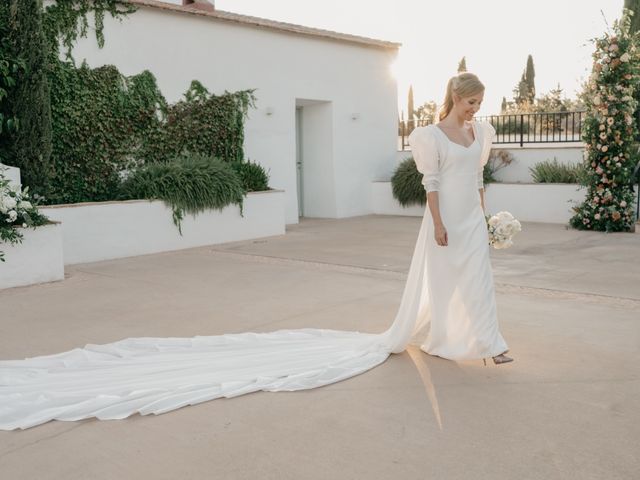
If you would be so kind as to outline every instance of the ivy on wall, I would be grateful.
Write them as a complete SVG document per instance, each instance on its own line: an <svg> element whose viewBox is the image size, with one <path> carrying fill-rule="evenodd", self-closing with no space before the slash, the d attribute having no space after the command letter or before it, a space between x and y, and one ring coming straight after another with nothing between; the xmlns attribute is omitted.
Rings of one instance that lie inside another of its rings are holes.
<svg viewBox="0 0 640 480"><path fill-rule="evenodd" d="M217 96L212 94L199 82L194 80L181 101L166 107L165 118L145 133L146 142L139 157L146 161L155 162L176 156L185 151L213 156L229 162L243 160L244 123L249 108L255 106L255 97L252 90L242 91Z"/></svg>
<svg viewBox="0 0 640 480"><path fill-rule="evenodd" d="M44 26L46 34L52 46L52 51L56 60L59 55L59 48L62 44L65 49L66 60L72 60L71 52L76 40L86 37L89 29L89 16L93 15L96 39L100 48L104 47L104 19L107 14L121 20L130 14L135 12L137 8L126 0L58 0L45 8Z"/></svg>
<svg viewBox="0 0 640 480"><path fill-rule="evenodd" d="M152 74L146 71L131 77L124 77L113 65L92 69L85 65L77 68L69 62L59 61L53 68L50 76L53 138L52 160L54 172L46 203L68 203L111 200L117 195L121 172L133 168L146 131L155 130L160 122L155 111L164 105L164 99Z"/></svg>
<svg viewBox="0 0 640 480"><path fill-rule="evenodd" d="M243 161L244 124L250 107L255 105L253 90L213 95L198 81L193 81L182 100L169 106L160 91L153 75L148 71L129 77L123 76L113 65L91 69L87 65L75 66L71 53L74 43L88 34L90 18L94 18L95 32L99 47L104 44L104 19L107 14L120 20L136 10L134 6L123 0L60 0L45 9L44 28L52 45L49 78L51 97L53 144L51 157L53 166L52 178L46 193L46 203L69 203L116 199L122 175L140 165L165 161L187 152L214 157L230 162ZM59 46L65 47L67 60L60 60Z"/></svg>

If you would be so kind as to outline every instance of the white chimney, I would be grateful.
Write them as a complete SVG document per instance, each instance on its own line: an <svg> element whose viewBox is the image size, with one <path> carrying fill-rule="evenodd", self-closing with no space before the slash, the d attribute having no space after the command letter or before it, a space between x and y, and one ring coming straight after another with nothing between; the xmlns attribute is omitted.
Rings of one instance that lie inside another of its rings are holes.
<svg viewBox="0 0 640 480"><path fill-rule="evenodd" d="M183 6L190 8L207 11L215 11L214 0L182 0Z"/></svg>

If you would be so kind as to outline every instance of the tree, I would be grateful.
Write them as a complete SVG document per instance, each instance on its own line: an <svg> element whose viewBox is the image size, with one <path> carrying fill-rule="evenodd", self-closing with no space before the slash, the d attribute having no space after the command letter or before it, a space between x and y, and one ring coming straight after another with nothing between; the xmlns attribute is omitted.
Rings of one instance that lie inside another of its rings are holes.
<svg viewBox="0 0 640 480"><path fill-rule="evenodd" d="M15 132L17 125L17 120L13 114L9 109L8 99L15 87L16 81L16 77L21 74L25 64L15 55L9 41L9 35L10 31L9 27L10 13L9 4L1 1L0 6L0 163L8 163L9 161L7 150L12 133Z"/></svg>
<svg viewBox="0 0 640 480"><path fill-rule="evenodd" d="M574 208L575 214L569 221L574 228L604 231L628 231L633 228L634 218L633 204L635 199L631 182L634 163L632 143L638 129L632 117L638 102L632 97L640 87L640 53L630 33L630 17L626 10L621 19L615 21L613 31L595 40L596 49L593 55L594 62L592 72L582 96L587 109L583 127L583 139L585 143L585 164L586 174L584 180L587 192L585 201Z"/></svg>
<svg viewBox="0 0 640 480"><path fill-rule="evenodd" d="M434 121L437 110L437 103L434 101L428 101L423 104L416 109L415 113L418 121L422 122L433 123Z"/></svg>
<svg viewBox="0 0 640 480"><path fill-rule="evenodd" d="M531 104L535 99L535 72L532 55L529 55L527 61L525 76L525 80L527 85L527 97Z"/></svg>
<svg viewBox="0 0 640 480"><path fill-rule="evenodd" d="M42 22L43 10L42 0L8 0L8 21L5 26L7 33L2 39L9 51L11 57L20 59L24 67L15 72L15 83L10 93L2 103L0 114L5 118L15 118L15 129L0 138L0 154L8 164L20 168L23 183L36 193L46 193L50 169L51 139L51 119L49 86L47 77L49 66L49 45L44 35Z"/></svg>
<svg viewBox="0 0 640 480"><path fill-rule="evenodd" d="M407 117L409 129L410 131L413 129L414 125L414 117L415 113L414 108L414 97L413 90L412 86L409 87L408 98L408 106Z"/></svg>
<svg viewBox="0 0 640 480"><path fill-rule="evenodd" d="M507 102L506 97L503 96L501 107L501 114L505 114L507 110Z"/></svg>
<svg viewBox="0 0 640 480"><path fill-rule="evenodd" d="M516 103L519 108L527 109L526 105L533 105L535 101L535 71L532 56L529 54L526 67L517 86L513 91L515 104Z"/></svg>
<svg viewBox="0 0 640 480"><path fill-rule="evenodd" d="M520 106L528 102L529 98L528 87L525 76L525 73L523 72L520 80L517 86L513 91L514 96L514 100L517 105Z"/></svg>
<svg viewBox="0 0 640 480"><path fill-rule="evenodd" d="M458 73L467 72L466 59L466 57L463 57L459 63L457 71Z"/></svg>

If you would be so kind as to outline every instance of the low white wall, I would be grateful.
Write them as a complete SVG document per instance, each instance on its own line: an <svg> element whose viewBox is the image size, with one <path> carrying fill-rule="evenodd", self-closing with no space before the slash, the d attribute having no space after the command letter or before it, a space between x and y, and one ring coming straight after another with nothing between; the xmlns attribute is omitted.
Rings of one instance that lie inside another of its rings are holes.
<svg viewBox="0 0 640 480"><path fill-rule="evenodd" d="M270 191L249 193L244 200L244 217L240 217L238 205L230 205L221 210L204 211L196 216L186 215L182 222L182 237L173 223L171 209L164 202L140 200L117 202L107 202L64 205L41 208L42 213L63 224L64 262L68 265L183 249L226 242L285 234L285 194L280 189Z"/></svg>
<svg viewBox="0 0 640 480"><path fill-rule="evenodd" d="M486 187L486 209L488 213L494 214L500 211L509 211L518 219L522 221L553 223L567 223L573 215L572 207L583 201L587 190L575 184L524 184L492 183Z"/></svg>
<svg viewBox="0 0 640 480"><path fill-rule="evenodd" d="M492 150L497 151L502 150L506 150L514 157L514 161L508 166L496 172L495 177L499 182L514 183L532 183L533 181L529 168L540 162L557 160L561 164L575 165L583 162L584 148L584 144L580 143L563 144L555 143L549 144L526 144L522 147L505 145L494 145Z"/></svg>
<svg viewBox="0 0 640 480"><path fill-rule="evenodd" d="M488 213L494 214L500 211L510 211L519 221L525 221L551 223L567 223L572 215L571 207L584 200L587 190L572 184L516 184L492 183L486 187L486 207ZM403 208L392 196L391 182L372 182L372 202L375 214L420 216L424 215L424 207L414 206Z"/></svg>
<svg viewBox="0 0 640 480"><path fill-rule="evenodd" d="M559 163L573 165L583 162L584 148L584 143L550 143L548 144L526 144L522 147L512 144L494 144L492 150L494 151L506 150L513 156L514 160L510 165L501 169L496 172L495 177L499 182L514 183L534 183L529 169L536 164L547 160L552 161L556 158ZM394 168L403 160L412 156L412 152L408 150L396 152L396 162Z"/></svg>
<svg viewBox="0 0 640 480"><path fill-rule="evenodd" d="M372 182L372 205L374 214L394 215L415 216L424 216L424 206L413 205L406 207L401 206L393 196L391 182L386 181Z"/></svg>
<svg viewBox="0 0 640 480"><path fill-rule="evenodd" d="M16 167L12 167L4 165L0 163L0 170L7 179L11 182L19 185L21 184L20 169Z"/></svg>
<svg viewBox="0 0 640 480"><path fill-rule="evenodd" d="M63 250L62 239L62 226L58 223L52 223L32 229L19 229L24 237L21 244L11 245L4 243L0 243L0 248L5 254L5 262L0 264L0 289L61 280L64 278Z"/></svg>

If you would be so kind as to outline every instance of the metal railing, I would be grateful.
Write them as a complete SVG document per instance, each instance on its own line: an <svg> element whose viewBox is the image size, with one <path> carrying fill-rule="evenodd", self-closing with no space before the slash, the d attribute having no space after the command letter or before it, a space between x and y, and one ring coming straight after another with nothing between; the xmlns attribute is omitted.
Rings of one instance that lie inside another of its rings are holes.
<svg viewBox="0 0 640 480"><path fill-rule="evenodd" d="M582 142L582 127L585 116L585 111L572 111L570 112L554 112L494 115L475 117L475 121L488 121L495 127L497 137L493 144L518 144L522 146L526 143L559 143ZM405 150L408 146L407 138L414 128L432 123L426 120L411 120L399 123L398 132L401 150Z"/></svg>

